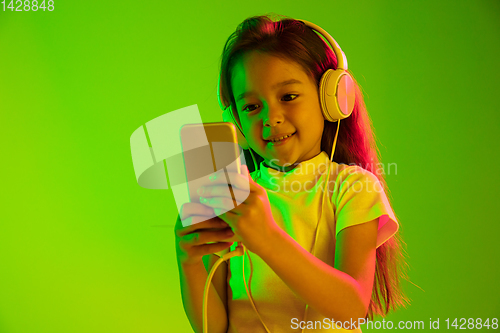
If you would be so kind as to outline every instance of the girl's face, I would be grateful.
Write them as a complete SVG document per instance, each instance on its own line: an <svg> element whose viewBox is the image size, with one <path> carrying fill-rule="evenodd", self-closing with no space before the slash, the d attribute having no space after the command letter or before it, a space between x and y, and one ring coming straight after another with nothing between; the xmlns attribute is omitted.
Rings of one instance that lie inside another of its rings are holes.
<svg viewBox="0 0 500 333"><path fill-rule="evenodd" d="M298 63L267 54L252 51L244 55L241 60L236 63L233 69L231 83L241 125L244 134L251 148L262 157L268 166L285 171L291 170L299 163L317 156L321 151L321 142L324 125L324 119L321 111L317 85ZM270 138L277 138L292 134L292 136L279 142L270 142Z"/></svg>

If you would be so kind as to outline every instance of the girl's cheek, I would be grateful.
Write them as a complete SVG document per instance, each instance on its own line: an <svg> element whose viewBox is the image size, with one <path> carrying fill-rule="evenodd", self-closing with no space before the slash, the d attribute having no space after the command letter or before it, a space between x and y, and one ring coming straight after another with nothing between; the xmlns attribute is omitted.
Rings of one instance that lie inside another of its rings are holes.
<svg viewBox="0 0 500 333"><path fill-rule="evenodd" d="M258 127L260 126L255 125L251 128L252 138L255 142L258 142L262 137L262 132L261 128Z"/></svg>
<svg viewBox="0 0 500 333"><path fill-rule="evenodd" d="M253 140L255 136L255 127L253 123L248 121L249 120L246 119L242 120L242 128L246 137L247 135L251 136Z"/></svg>

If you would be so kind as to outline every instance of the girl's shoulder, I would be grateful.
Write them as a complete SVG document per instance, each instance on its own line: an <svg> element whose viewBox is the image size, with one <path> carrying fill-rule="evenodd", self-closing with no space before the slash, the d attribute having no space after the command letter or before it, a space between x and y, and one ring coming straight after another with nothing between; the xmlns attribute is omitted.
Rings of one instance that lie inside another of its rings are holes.
<svg viewBox="0 0 500 333"><path fill-rule="evenodd" d="M378 183L378 177L370 171L365 169L358 165L354 164L339 164L334 161L330 172L329 185L329 189L333 192L338 192L339 188L348 184L350 184L346 186L351 186L355 183L358 182L367 183L365 182L374 183Z"/></svg>
<svg viewBox="0 0 500 333"><path fill-rule="evenodd" d="M366 170L357 165L353 164L345 164L341 163L341 164L335 162L331 162L332 164L330 168L330 180L334 180L342 182L343 181L351 175L360 175L364 174L369 171Z"/></svg>
<svg viewBox="0 0 500 333"><path fill-rule="evenodd" d="M360 166L353 163L354 164L339 164L333 161L332 170L330 174L330 177L335 176L335 178L340 177L338 178L344 179L351 175L364 176L373 177L377 177L372 172Z"/></svg>
<svg viewBox="0 0 500 333"><path fill-rule="evenodd" d="M335 162L331 162L330 180L333 176L334 178L332 179L335 179L340 175L347 169L351 167L350 165L344 164L339 164Z"/></svg>

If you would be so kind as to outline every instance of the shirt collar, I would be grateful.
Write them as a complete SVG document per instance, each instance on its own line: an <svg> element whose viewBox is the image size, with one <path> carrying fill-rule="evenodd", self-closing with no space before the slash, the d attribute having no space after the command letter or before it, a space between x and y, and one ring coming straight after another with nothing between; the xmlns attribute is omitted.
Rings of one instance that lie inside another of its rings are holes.
<svg viewBox="0 0 500 333"><path fill-rule="evenodd" d="M281 181L300 180L316 178L326 172L329 165L330 161L326 152L323 151L311 159L300 162L295 168L287 172L282 172L267 166L261 161L258 174L260 179L273 184L281 183Z"/></svg>

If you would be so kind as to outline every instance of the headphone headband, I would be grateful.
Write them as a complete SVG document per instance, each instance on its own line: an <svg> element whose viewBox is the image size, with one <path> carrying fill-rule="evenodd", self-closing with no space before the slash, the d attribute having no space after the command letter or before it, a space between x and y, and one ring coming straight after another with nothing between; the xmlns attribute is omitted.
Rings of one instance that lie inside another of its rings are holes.
<svg viewBox="0 0 500 333"><path fill-rule="evenodd" d="M303 22L307 26L314 30L326 39L330 45L336 56L337 60L337 70L339 69L348 70L348 64L347 59L344 53L337 42L333 38L330 34L323 29L317 25L308 21L297 19L297 21Z"/></svg>
<svg viewBox="0 0 500 333"><path fill-rule="evenodd" d="M305 20L299 19L295 19L296 21L300 21L313 30L317 32L317 33L325 38L333 51L337 59L337 69L348 70L348 64L346 56L342 50L339 45L331 35L322 28L315 24ZM220 74L218 80L218 85L217 94L219 105L223 111L231 105L225 105L221 99L221 97Z"/></svg>

